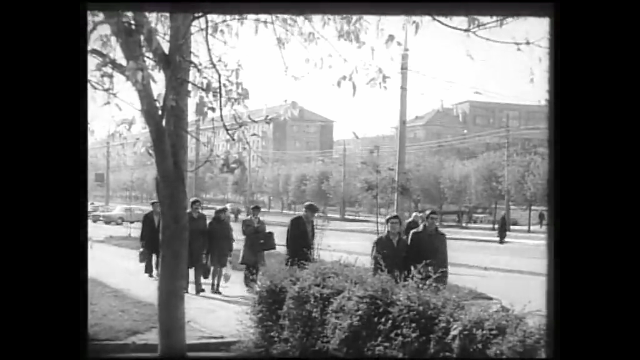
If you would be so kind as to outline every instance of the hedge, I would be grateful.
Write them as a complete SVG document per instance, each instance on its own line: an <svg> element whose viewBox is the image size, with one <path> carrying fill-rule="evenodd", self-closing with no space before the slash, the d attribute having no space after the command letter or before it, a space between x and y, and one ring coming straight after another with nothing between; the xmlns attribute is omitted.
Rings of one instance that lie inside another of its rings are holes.
<svg viewBox="0 0 640 360"><path fill-rule="evenodd" d="M472 306L470 301L479 293L452 284L443 289L413 281L397 284L388 276L372 276L371 269L337 262L322 262L314 264L304 271L286 269L283 264L270 263L268 258L268 264L262 271L256 300L251 307L252 347L263 356L292 357L463 357L525 357L529 358L544 357L545 325L530 324L524 315L503 307L496 310L485 307Z"/></svg>

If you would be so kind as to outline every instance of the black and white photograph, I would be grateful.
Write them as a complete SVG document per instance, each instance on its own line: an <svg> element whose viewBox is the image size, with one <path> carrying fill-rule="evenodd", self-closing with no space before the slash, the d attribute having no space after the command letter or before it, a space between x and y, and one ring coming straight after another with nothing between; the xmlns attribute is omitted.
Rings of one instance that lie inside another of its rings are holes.
<svg viewBox="0 0 640 360"><path fill-rule="evenodd" d="M458 10L387 15L363 8L343 13L328 6L323 12L244 11L240 2L235 13L204 3L174 8L131 7L115 4L87 12L88 208L88 356L97 357L141 355L178 358L187 356L258 357L544 358L553 356L547 314L553 292L548 283L550 234L554 221L550 208L550 76L551 18L521 12L476 15Z"/></svg>

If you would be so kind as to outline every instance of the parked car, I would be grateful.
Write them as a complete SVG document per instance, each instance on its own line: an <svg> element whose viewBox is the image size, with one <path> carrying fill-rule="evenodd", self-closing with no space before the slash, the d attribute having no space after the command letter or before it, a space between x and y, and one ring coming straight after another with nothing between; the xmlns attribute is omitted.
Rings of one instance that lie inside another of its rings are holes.
<svg viewBox="0 0 640 360"><path fill-rule="evenodd" d="M96 205L92 203L88 205L88 217L91 218L91 215L96 212L99 212L100 210L100 205Z"/></svg>
<svg viewBox="0 0 640 360"><path fill-rule="evenodd" d="M91 213L89 217L92 221L95 223L100 220L102 213L109 212L110 212L115 208L111 207L113 206L99 205L98 210Z"/></svg>
<svg viewBox="0 0 640 360"><path fill-rule="evenodd" d="M144 215L147 211L146 209L138 206L117 206L115 209L108 211L97 213L92 214L92 222L97 223L98 221L102 221L107 225L112 223L112 222L118 225L121 225L126 222L132 223L141 222Z"/></svg>

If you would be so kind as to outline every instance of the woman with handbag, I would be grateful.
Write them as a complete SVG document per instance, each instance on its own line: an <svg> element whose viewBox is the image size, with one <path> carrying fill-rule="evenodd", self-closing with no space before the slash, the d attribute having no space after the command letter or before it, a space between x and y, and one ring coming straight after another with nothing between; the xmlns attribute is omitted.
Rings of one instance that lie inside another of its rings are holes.
<svg viewBox="0 0 640 360"><path fill-rule="evenodd" d="M253 291L257 283L259 268L265 264L264 252L261 244L266 234L266 224L258 217L261 210L261 206L255 205L251 207L251 216L242 222L242 232L245 237L245 241L242 252L240 264L245 265L244 280L245 285L249 291Z"/></svg>
<svg viewBox="0 0 640 360"><path fill-rule="evenodd" d="M224 207L214 211L214 216L208 225L208 242L207 253L208 263L213 269L211 275L212 280L211 289L211 293L221 295L220 288L220 284L223 274L223 269L227 266L228 260L233 250L233 237L232 228L228 220L228 209Z"/></svg>

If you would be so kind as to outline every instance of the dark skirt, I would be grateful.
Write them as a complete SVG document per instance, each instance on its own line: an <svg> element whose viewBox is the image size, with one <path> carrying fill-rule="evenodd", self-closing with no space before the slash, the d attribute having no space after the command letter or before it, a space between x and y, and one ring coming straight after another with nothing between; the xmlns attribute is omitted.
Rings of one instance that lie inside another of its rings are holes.
<svg viewBox="0 0 640 360"><path fill-rule="evenodd" d="M226 253L212 253L210 256L210 260L211 266L219 268L224 268L227 266L228 262L228 254Z"/></svg>

